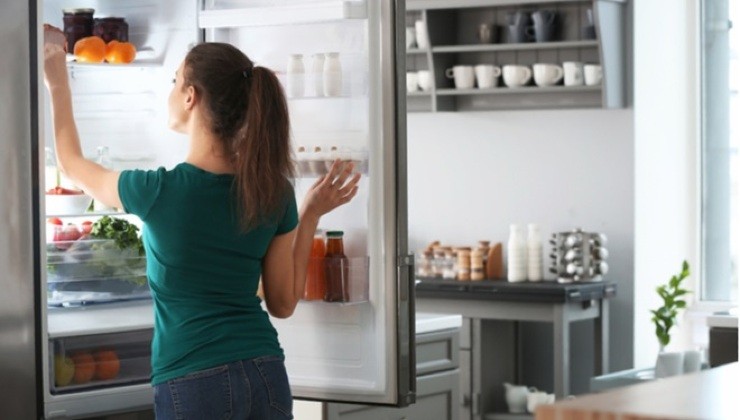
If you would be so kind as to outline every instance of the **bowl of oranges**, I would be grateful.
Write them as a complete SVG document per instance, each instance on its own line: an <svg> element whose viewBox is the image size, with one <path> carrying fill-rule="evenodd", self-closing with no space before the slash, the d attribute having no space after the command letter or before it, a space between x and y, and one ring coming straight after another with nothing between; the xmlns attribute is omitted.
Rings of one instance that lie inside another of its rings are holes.
<svg viewBox="0 0 740 420"><path fill-rule="evenodd" d="M91 36L80 39L74 44L74 56L76 61L80 63L101 63L106 62L112 64L127 64L134 61L137 52L136 48L132 43L113 40L107 43L100 37L96 36Z"/></svg>

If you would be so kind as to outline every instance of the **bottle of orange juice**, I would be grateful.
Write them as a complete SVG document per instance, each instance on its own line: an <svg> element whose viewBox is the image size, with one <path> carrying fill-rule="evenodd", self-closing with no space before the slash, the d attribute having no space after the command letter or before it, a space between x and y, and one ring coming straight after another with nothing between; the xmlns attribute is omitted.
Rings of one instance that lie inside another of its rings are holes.
<svg viewBox="0 0 740 420"><path fill-rule="evenodd" d="M314 236L313 241L312 248L307 269L306 284L304 294L304 300L323 300L326 292L326 285L324 264L324 258L326 251L323 231L317 230Z"/></svg>

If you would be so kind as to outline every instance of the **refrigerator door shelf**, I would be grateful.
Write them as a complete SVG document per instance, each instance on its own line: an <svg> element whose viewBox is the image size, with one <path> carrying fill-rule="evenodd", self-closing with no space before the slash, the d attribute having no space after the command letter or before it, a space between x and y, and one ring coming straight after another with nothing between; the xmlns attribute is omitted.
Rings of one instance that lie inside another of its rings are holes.
<svg viewBox="0 0 740 420"><path fill-rule="evenodd" d="M148 382L151 373L150 360L150 342L152 338L152 330L143 330L124 333L81 336L56 339L49 342L50 372L50 389L52 394L69 393L144 383Z"/></svg>
<svg viewBox="0 0 740 420"><path fill-rule="evenodd" d="M352 19L367 19L367 9L366 0L353 1L341 0L331 0L318 2L268 7L255 7L212 9L200 11L198 17L198 24L200 28L208 29L238 27L271 26L306 24L338 21Z"/></svg>

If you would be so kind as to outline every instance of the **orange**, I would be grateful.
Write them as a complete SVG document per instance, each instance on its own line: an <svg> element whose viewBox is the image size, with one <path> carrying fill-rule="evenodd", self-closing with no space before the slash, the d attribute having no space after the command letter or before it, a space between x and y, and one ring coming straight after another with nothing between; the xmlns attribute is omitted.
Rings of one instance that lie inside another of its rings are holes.
<svg viewBox="0 0 740 420"><path fill-rule="evenodd" d="M77 351L72 354L71 358L75 365L73 382L77 384L81 384L89 382L93 378L95 371L95 361L92 355L86 351Z"/></svg>
<svg viewBox="0 0 740 420"><path fill-rule="evenodd" d="M110 63L119 64L130 63L135 59L136 53L136 49L134 45L128 42L121 42L114 40L108 43L106 47L105 60Z"/></svg>
<svg viewBox="0 0 740 420"><path fill-rule="evenodd" d="M120 370L120 361L115 351L111 350L97 350L93 355L96 363L95 374L95 378L101 380L107 380L115 378L118 374Z"/></svg>
<svg viewBox="0 0 740 420"><path fill-rule="evenodd" d="M74 44L74 54L78 62L99 63L103 61L105 57L105 42L99 37L95 36L91 36L80 39Z"/></svg>

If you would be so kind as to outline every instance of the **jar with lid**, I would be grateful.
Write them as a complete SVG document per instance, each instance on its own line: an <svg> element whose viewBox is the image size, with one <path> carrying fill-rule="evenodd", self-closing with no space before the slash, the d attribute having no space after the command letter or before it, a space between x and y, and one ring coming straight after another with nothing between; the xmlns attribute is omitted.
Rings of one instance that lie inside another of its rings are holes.
<svg viewBox="0 0 740 420"><path fill-rule="evenodd" d="M443 279L455 280L457 273L456 259L457 257L455 252L451 249L447 249L445 252L444 262L443 269Z"/></svg>
<svg viewBox="0 0 740 420"><path fill-rule="evenodd" d="M417 277L423 278L432 277L433 275L432 267L433 257L433 252L430 250L426 250L419 253L416 260L417 268L416 266Z"/></svg>
<svg viewBox="0 0 740 420"><path fill-rule="evenodd" d="M106 17L104 18L98 18L94 19L93 35L98 36L104 40L107 43L113 40L121 42L128 42L128 32L129 28L127 23L123 17Z"/></svg>
<svg viewBox="0 0 740 420"><path fill-rule="evenodd" d="M309 261L307 267L306 280L303 300L323 300L326 294L326 282L324 260L326 252L326 248L323 230L317 230L314 236Z"/></svg>
<svg viewBox="0 0 740 420"><path fill-rule="evenodd" d="M67 46L67 50L69 53L73 53L75 43L80 39L91 36L93 35L94 21L93 19L94 9L90 8L72 8L72 9L63 9L63 31L65 35Z"/></svg>
<svg viewBox="0 0 740 420"><path fill-rule="evenodd" d="M521 225L512 224L510 227L510 233L507 248L508 256L507 261L508 269L508 273L507 277L509 282L521 282L527 280L527 244L523 229Z"/></svg>
<svg viewBox="0 0 740 420"><path fill-rule="evenodd" d="M471 280L471 253L470 249L466 248L461 248L457 250L457 279L461 281L467 281Z"/></svg>
<svg viewBox="0 0 740 420"><path fill-rule="evenodd" d="M432 272L434 277L441 278L443 277L444 264L445 256L445 250L442 246L437 246L433 248L433 259Z"/></svg>
<svg viewBox="0 0 740 420"><path fill-rule="evenodd" d="M326 291L324 300L328 302L347 302L350 300L349 293L349 261L344 253L343 238L343 231L328 231L326 234L327 238L326 245L326 252L324 261L325 265Z"/></svg>
<svg viewBox="0 0 740 420"><path fill-rule="evenodd" d="M470 257L470 280L476 281L483 280L485 276L483 261L483 253L480 248L477 248L471 252Z"/></svg>

